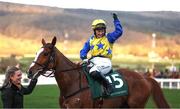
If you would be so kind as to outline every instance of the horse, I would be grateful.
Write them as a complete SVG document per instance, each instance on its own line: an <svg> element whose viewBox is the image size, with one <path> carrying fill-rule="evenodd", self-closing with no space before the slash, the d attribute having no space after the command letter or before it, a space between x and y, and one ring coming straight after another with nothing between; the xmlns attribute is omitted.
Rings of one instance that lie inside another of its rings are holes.
<svg viewBox="0 0 180 109"><path fill-rule="evenodd" d="M31 64L28 70L28 78L32 78L35 75L44 75L49 76L53 74L57 82L58 86L60 90L59 103L60 107L65 108L120 108L118 107L127 108L144 108L151 94L155 103L158 108L170 108L158 83L152 78L145 77L137 72L132 71L127 69L117 69L117 72L121 72L121 73L127 82L128 86L128 95L124 96L114 97L106 99L101 98L96 100L92 99L91 91L88 85L85 74L83 72L82 66L78 65L70 60L66 57L57 49L55 45L57 40L55 36L50 43L46 43L44 39L42 37L42 45L43 45L39 51L38 51L34 60ZM47 75L47 70L53 72Z"/></svg>

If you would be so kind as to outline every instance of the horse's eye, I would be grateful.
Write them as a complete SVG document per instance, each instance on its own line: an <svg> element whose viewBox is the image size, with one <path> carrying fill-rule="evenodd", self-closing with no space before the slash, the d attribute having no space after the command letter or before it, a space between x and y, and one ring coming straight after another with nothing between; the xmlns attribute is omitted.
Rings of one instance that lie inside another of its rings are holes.
<svg viewBox="0 0 180 109"><path fill-rule="evenodd" d="M44 56L48 56L48 53L44 53Z"/></svg>

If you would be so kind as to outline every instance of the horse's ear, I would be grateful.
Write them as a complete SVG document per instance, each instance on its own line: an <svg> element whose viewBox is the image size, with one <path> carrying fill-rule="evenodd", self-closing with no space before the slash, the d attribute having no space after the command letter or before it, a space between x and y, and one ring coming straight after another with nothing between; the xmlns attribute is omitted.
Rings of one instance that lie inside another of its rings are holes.
<svg viewBox="0 0 180 109"><path fill-rule="evenodd" d="M45 45L46 43L44 39L42 39L42 44Z"/></svg>
<svg viewBox="0 0 180 109"><path fill-rule="evenodd" d="M55 46L57 38L56 37L55 35L51 43L54 47Z"/></svg>

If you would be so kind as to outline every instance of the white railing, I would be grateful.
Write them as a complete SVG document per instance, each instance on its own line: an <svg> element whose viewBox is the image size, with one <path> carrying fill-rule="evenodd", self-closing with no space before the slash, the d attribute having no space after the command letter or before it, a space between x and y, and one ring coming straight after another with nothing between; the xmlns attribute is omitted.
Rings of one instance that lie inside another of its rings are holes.
<svg viewBox="0 0 180 109"><path fill-rule="evenodd" d="M175 89L180 89L180 79L154 79L160 84L161 88Z"/></svg>
<svg viewBox="0 0 180 109"><path fill-rule="evenodd" d="M160 84L161 88L176 89L180 89L180 79L154 79ZM44 85L57 84L55 78L53 77L51 78L47 77L49 78L42 76L41 75L38 79L38 81L37 85ZM22 79L22 85L28 85L29 83L29 79L27 79L27 75L25 74L23 74ZM4 80L5 76L4 75L0 75L0 85L1 87Z"/></svg>

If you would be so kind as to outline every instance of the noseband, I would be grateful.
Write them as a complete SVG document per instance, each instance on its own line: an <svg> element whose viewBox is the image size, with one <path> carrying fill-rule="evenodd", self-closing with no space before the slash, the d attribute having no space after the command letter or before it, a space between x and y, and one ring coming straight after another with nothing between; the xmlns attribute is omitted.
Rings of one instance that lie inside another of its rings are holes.
<svg viewBox="0 0 180 109"><path fill-rule="evenodd" d="M40 72L43 72L40 74L46 77L54 77L54 73L56 69L56 53L54 45L53 47L50 47L48 48L52 50L49 52L48 51L49 56L47 60L44 64L41 64L35 61L32 62L40 66L41 67ZM72 93L68 95L62 97L65 99L66 99L75 95L80 92L89 88L88 86L84 87L82 87L82 80L81 82L82 78L82 75L80 71L79 72L79 89ZM83 67L83 65L78 67L67 69L60 71L58 72L66 72L76 70L78 70ZM53 63L53 67L52 68L48 68L50 63ZM50 74L46 75L45 76L46 71L52 71ZM44 48L46 47L41 47Z"/></svg>
<svg viewBox="0 0 180 109"><path fill-rule="evenodd" d="M50 54L50 56L49 56L47 61L43 64L38 63L38 62L34 61L32 62L40 66L41 67L40 72L43 72L40 74L46 77L55 77L51 75L55 72L55 51L54 47L49 47L49 49L53 49L51 51L46 54ZM48 67L50 63L53 63L54 66L51 68ZM52 71L50 74L46 75L45 74L46 71ZM46 47L41 47L44 48Z"/></svg>
<svg viewBox="0 0 180 109"><path fill-rule="evenodd" d="M55 47L49 47L49 49L53 49L49 52L48 51L48 55L50 52L50 55L47 61L43 64L37 63L39 62L34 61L32 62L40 66L41 67L40 72L43 72L40 74L46 77L53 77L55 76L51 74L55 74L54 73L56 69L55 66L56 60L55 59L56 55L55 51ZM84 66L79 66L79 67L68 69L66 69L59 72L66 72L76 70L78 70ZM54 66L52 68L48 68L48 67L50 63L53 63ZM45 74L46 71L52 71L50 74L46 75ZM41 48L46 48L44 47L43 47Z"/></svg>

